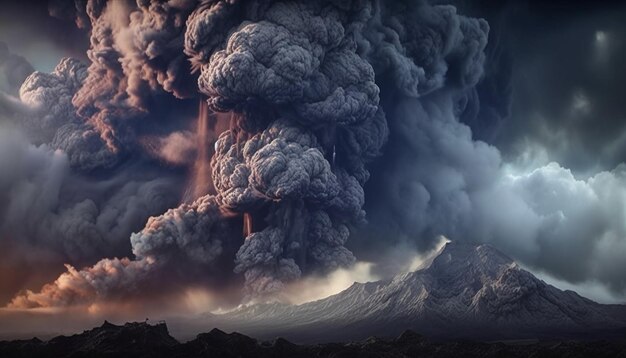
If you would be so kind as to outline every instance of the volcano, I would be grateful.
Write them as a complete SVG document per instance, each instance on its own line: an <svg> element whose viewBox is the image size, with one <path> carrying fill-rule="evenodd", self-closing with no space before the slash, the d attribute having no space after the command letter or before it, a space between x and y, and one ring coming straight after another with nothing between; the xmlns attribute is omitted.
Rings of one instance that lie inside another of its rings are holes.
<svg viewBox="0 0 626 358"><path fill-rule="evenodd" d="M564 291L548 284L522 268L513 260L490 245L475 245L460 243L448 243L416 271L399 275L387 280L354 284L346 290L327 298L299 305L276 303L257 304L239 308L226 314L204 316L202 324L241 332L262 338L281 336L300 342L329 341L362 339L369 336L396 336L408 328L434 338L494 340L513 339L561 339L591 337L605 338L626 326L626 306L600 304L585 298L572 291Z"/></svg>

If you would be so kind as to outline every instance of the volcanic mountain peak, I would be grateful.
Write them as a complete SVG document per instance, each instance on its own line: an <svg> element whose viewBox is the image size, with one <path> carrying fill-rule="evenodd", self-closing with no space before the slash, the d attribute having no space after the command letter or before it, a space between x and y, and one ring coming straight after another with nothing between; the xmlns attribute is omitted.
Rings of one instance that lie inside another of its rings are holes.
<svg viewBox="0 0 626 358"><path fill-rule="evenodd" d="M475 245L467 243L448 242L437 252L423 262L419 269L413 272L398 274L392 281L406 281L427 275L437 279L431 283L439 286L443 286L447 289L453 289L455 284L466 285L471 281L473 285L484 284L495 280L508 270L520 270L519 266L510 258L488 244Z"/></svg>
<svg viewBox="0 0 626 358"><path fill-rule="evenodd" d="M488 244L476 245L465 243L451 242L444 246L415 272L400 274L391 279L365 283L355 283L346 290L324 299L295 306L278 303L253 305L236 310L221 316L212 316L211 321L216 325L226 327L263 337L282 335L298 340L328 339L344 335L349 339L357 339L376 334L397 334L408 328L433 336L480 338L494 338L545 337L584 332L595 329L625 327L626 323L613 314L617 308L598 304L571 291L562 291L540 280L519 266L509 257Z"/></svg>
<svg viewBox="0 0 626 358"><path fill-rule="evenodd" d="M510 258L490 245L474 245L462 243L448 243L420 270L395 277L391 282L380 287L373 296L390 297L387 301L395 301L393 311L396 316L412 320L417 317L430 317L431 324L437 321L444 325L448 322L455 322L455 325L501 325L506 328L517 327L535 327L539 325L550 327L588 328L595 326L605 326L610 323L620 324L608 316L603 306L582 297L571 291L562 291L538 279L529 272L523 269Z"/></svg>
<svg viewBox="0 0 626 358"><path fill-rule="evenodd" d="M470 267L490 276L498 273L504 267L515 265L515 263L512 259L488 244L474 245L475 244L456 242L448 242L441 248L437 254L433 255L431 259L426 262L419 271L426 270L433 272L448 273L456 272Z"/></svg>

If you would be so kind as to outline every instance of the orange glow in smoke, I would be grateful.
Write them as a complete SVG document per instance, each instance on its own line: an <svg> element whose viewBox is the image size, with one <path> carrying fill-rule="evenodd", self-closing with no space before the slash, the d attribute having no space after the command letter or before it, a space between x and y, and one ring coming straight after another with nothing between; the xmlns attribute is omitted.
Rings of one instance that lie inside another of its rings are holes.
<svg viewBox="0 0 626 358"><path fill-rule="evenodd" d="M210 169L209 136L209 123L210 115L208 106L205 100L200 100L198 119L196 133L197 149L197 153L190 185L184 196L184 202L190 202L200 197L205 195L209 192L211 185Z"/></svg>
<svg viewBox="0 0 626 358"><path fill-rule="evenodd" d="M243 237L246 238L253 232L253 226L252 215L249 213L244 213L243 216Z"/></svg>

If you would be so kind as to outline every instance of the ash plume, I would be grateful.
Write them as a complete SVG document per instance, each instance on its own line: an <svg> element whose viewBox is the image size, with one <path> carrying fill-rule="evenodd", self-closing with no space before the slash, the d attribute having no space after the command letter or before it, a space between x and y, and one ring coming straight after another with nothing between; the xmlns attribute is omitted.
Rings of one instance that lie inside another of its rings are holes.
<svg viewBox="0 0 626 358"><path fill-rule="evenodd" d="M381 264L398 245L428 249L443 235L453 240L493 242L528 266L577 282L593 278L622 293L626 286L608 270L608 263L623 266L614 252L624 252L618 204L607 192L623 193L626 186L622 166L581 181L556 162L524 173L502 159L498 148L473 138L472 129L462 122L475 120L483 97L476 88L482 83L507 82L484 70L490 28L485 20L462 16L452 5L432 5L426 1L383 1L369 0L285 1L250 1L90 2L56 9L55 15L74 18L90 32L89 66L65 59L52 74L33 73L20 90L21 101L41 113L30 117L45 130L39 150L59 149L61 172L68 173L70 186L77 173L116 183L144 171L136 189L152 199L161 189L165 194L135 216L148 221L144 228L118 230L131 238L127 251L79 270L67 265L67 272L38 292L26 291L13 297L11 307L59 306L158 293L161 284L180 287L199 283L218 290L227 281L243 280L244 301L273 300L289 284L306 276L321 275L353 265L358 258ZM143 137L156 136L181 143L183 153L195 139L195 162L172 154L171 160L188 170L184 175L150 157L140 144ZM68 205L70 218L99 213L88 201L92 195L105 196L106 189L94 195L86 190ZM173 201L179 205L157 216L153 209ZM91 226L67 229L82 238ZM194 113L201 102L195 123L178 113ZM504 104L494 110L494 117L508 114ZM580 265L574 269L565 263L574 257ZM162 115L169 103L175 109ZM207 139L219 135L214 144Z"/></svg>
<svg viewBox="0 0 626 358"><path fill-rule="evenodd" d="M100 1L88 1L86 5L81 1L76 1L76 11L63 10L63 4L57 4L53 8L68 16L68 12L76 17L76 22L90 31L90 48L87 53L91 61L82 85L71 100L80 118L92 128L105 144L110 157L115 158L115 162L103 163L102 167L107 168L123 160L126 155L137 149L137 140L157 98L173 93L177 98L196 97L194 76L182 50L186 17L193 8L195 1L159 2L139 1L135 4L123 1L109 3Z"/></svg>
<svg viewBox="0 0 626 358"><path fill-rule="evenodd" d="M7 103L0 99L0 144L1 148L0 163L3 169L0 175L0 246L5 254L0 274L7 275L6 270L17 279L2 282L0 300L8 299L4 295L8 292L27 288L28 278L47 272L54 273L64 263L80 266L91 264L104 256L126 256L132 253L127 240L132 232L141 229L149 216L158 214L177 203L181 184L183 180L181 173L163 171L158 165L139 154L127 160L123 167L113 170L94 172L103 168L111 168L120 161L107 147L94 127L77 115L72 99L82 86L87 75L87 66L75 59L65 57L50 74L36 71L25 77L18 92L18 98L7 95Z"/></svg>
<svg viewBox="0 0 626 358"><path fill-rule="evenodd" d="M232 234L227 220L228 214L222 211L213 198L206 196L191 204L184 204L178 208L169 210L161 216L151 217L143 230L131 236L132 251L135 256L133 260L126 258L102 259L93 266L80 270L76 269L70 265L66 265L67 271L52 283L45 285L40 292L26 291L12 300L8 307L44 307L89 304L108 300L115 301L132 298L138 293L158 292L162 284L179 285L194 281L189 275L193 272L212 272L215 276L224 272L212 265L224 250L223 243L228 234ZM181 262L186 264L185 270L177 269ZM210 240L203 240L209 236Z"/></svg>
<svg viewBox="0 0 626 358"><path fill-rule="evenodd" d="M357 53L355 34L367 19L368 6L361 4L342 4L297 1L256 4L213 2L197 8L188 20L186 52L200 69L199 90L207 96L210 107L216 111L232 111L236 113L231 129L220 136L212 162L214 182L220 204L236 212L253 212L264 206L269 209L266 217L254 217L264 222L265 228L248 236L238 253L236 271L245 274L248 292L253 296L271 294L281 289L284 283L297 279L304 273L329 270L350 265L356 260L344 246L348 236L348 224L364 220L362 185L369 177L364 164L378 154L387 134L372 66ZM338 136L351 137L352 145L336 145ZM235 13L242 16L236 24L227 19Z"/></svg>

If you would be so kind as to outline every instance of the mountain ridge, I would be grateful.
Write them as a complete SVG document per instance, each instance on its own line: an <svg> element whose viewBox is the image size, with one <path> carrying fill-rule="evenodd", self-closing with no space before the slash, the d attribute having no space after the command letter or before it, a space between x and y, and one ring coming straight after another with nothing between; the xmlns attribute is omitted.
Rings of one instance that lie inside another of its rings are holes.
<svg viewBox="0 0 626 358"><path fill-rule="evenodd" d="M616 357L626 355L626 331L622 332L621 340L603 341L529 341L508 342L444 341L434 340L407 329L399 336L388 339L373 337L358 341L299 345L280 337L267 341L261 341L236 332L228 333L216 328L206 333L201 333L188 342L180 343L170 336L166 323L151 325L146 322L133 322L122 325L116 325L106 322L102 326L69 336L59 336L45 342L35 337L28 340L0 341L0 356L4 358L33 357L77 358L88 357L166 357L170 358L183 357L261 358L280 357L387 357L391 358L420 357L531 357Z"/></svg>
<svg viewBox="0 0 626 358"><path fill-rule="evenodd" d="M397 335L407 327L433 337L483 339L530 338L544 338L573 335L616 328L626 327L625 316L613 312L626 312L626 307L601 305L570 291L563 291L544 282L522 268L511 258L487 244L477 245L453 242L445 245L416 271L397 275L390 279L364 283L356 283L340 293L319 300L296 305L277 303L258 304L242 307L222 315L212 315L206 319L208 323L258 336L283 335L299 341L310 341L310 337L323 341L336 337L358 339L375 334Z"/></svg>
<svg viewBox="0 0 626 358"><path fill-rule="evenodd" d="M436 341L410 330L404 331L401 335L389 339L373 337L358 341L302 345L295 344L283 338L275 338L269 341L261 341L236 332L228 333L216 328L206 333L201 333L188 342L180 343L170 336L165 322L153 326L145 322L135 322L117 325L106 322L102 326L69 336L59 336L47 341L37 339L9 341L0 341L0 356L5 358L32 357L40 358L81 357L166 357L170 358L183 357L260 358L281 357L379 357L383 358L428 357L526 357L614 357L623 356L626 352L626 331L622 332L622 340L600 341L556 342L552 341L512 342Z"/></svg>

